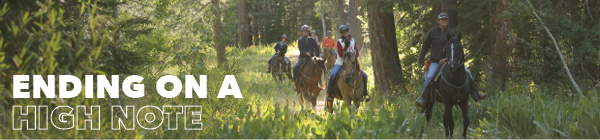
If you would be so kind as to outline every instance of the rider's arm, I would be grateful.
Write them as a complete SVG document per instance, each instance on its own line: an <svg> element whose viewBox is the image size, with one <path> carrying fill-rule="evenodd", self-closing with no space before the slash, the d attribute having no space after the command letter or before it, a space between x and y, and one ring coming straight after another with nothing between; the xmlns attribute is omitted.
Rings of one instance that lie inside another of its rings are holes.
<svg viewBox="0 0 600 140"><path fill-rule="evenodd" d="M274 48L274 49L276 53L279 49L280 51L280 44L278 43L277 42Z"/></svg>
<svg viewBox="0 0 600 140"><path fill-rule="evenodd" d="M422 47L419 57L419 60L418 58L419 63L423 63L424 62L424 58L429 49L431 45L431 41L432 39L431 34L432 30L429 30L425 38L425 39L422 44L423 44Z"/></svg>
<svg viewBox="0 0 600 140"><path fill-rule="evenodd" d="M342 44L341 46L340 41L337 41L336 45L337 43L337 48L336 46L337 50L337 53L340 58L343 58L343 53Z"/></svg>
<svg viewBox="0 0 600 140"><path fill-rule="evenodd" d="M286 54L288 45L286 44L282 45L281 46L280 51L280 55L284 56Z"/></svg>
<svg viewBox="0 0 600 140"><path fill-rule="evenodd" d="M307 58L309 57L306 53L310 51L311 50L307 49L306 45L309 45L304 42L300 42L304 40L299 40L298 44L298 48L300 52L300 57ZM310 49L312 49L311 47Z"/></svg>
<svg viewBox="0 0 600 140"><path fill-rule="evenodd" d="M355 50L356 55L355 53L356 57L357 58L358 58L359 54L359 53L356 43L355 44L354 48Z"/></svg>

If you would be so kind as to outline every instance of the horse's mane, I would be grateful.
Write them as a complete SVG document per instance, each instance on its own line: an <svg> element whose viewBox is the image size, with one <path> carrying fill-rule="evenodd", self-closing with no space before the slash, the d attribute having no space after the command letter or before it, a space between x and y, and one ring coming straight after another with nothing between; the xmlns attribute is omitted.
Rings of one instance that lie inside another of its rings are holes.
<svg viewBox="0 0 600 140"><path fill-rule="evenodd" d="M348 52L344 53L344 59L349 58L347 57L352 57L352 53L351 52Z"/></svg>

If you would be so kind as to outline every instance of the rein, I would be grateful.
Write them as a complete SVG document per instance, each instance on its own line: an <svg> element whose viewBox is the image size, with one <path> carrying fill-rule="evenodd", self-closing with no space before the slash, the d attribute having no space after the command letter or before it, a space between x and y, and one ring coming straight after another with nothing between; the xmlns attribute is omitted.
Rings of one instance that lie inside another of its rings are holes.
<svg viewBox="0 0 600 140"><path fill-rule="evenodd" d="M465 87L468 83L469 79L467 78L469 78L467 74L464 75L466 75L466 79L464 84L463 85L459 87L452 84L444 78L443 73L443 69L448 65L446 62L442 68L441 70L440 68L441 77L444 82L454 88L457 89L457 92L460 96L460 90ZM460 102L460 100L457 101ZM460 65L459 66L460 68Z"/></svg>
<svg viewBox="0 0 600 140"><path fill-rule="evenodd" d="M357 81L352 82L354 85L351 85L350 82L346 81L345 77L344 79L345 76L341 77L345 84L346 83L349 87L353 87L353 101L357 100L355 99L356 97L356 89L360 88L361 86L362 88L363 83L361 83L357 86L355 87L353 86L357 84L356 83ZM362 82L363 80L362 81L361 71L359 71L358 76L359 79L355 79L360 81ZM343 74L343 71L342 72Z"/></svg>

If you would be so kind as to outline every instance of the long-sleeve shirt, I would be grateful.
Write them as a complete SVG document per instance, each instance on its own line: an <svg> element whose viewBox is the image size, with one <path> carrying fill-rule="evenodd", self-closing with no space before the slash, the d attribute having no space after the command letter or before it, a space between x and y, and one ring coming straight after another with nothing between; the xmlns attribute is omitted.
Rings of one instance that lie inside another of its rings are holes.
<svg viewBox="0 0 600 140"><path fill-rule="evenodd" d="M446 55L443 50L445 46L444 46L447 42L446 35L448 32L452 36L456 36L454 31L453 30L449 28L445 28L443 32L439 26L436 26L429 30L426 37L425 37L419 57L419 63L420 63L424 62L424 58L428 50L431 48L431 51L430 58L432 62L438 62L442 59L446 57Z"/></svg>
<svg viewBox="0 0 600 140"><path fill-rule="evenodd" d="M345 52L355 52L355 56L358 60L359 53L355 42L353 38L350 35L348 39L350 42L349 46L346 46L345 42L344 44L343 36L342 36L338 39L337 44L337 48L338 56L339 56L336 60L335 66L336 65L342 65L343 63L344 56Z"/></svg>
<svg viewBox="0 0 600 140"><path fill-rule="evenodd" d="M303 37L298 40L298 46L300 53L299 58L311 58L305 53L310 52L311 52L311 56L320 56L321 53L319 48L316 42L313 38L307 37Z"/></svg>
<svg viewBox="0 0 600 140"><path fill-rule="evenodd" d="M335 40L336 39L332 38L325 37L324 39L323 37L322 46L324 48L329 47L333 49L334 49L336 45Z"/></svg>
<svg viewBox="0 0 600 140"><path fill-rule="evenodd" d="M279 54L280 55L284 57L285 57L285 53L286 55L288 45L286 43L279 41L281 42L277 42L274 48L275 52L280 51Z"/></svg>

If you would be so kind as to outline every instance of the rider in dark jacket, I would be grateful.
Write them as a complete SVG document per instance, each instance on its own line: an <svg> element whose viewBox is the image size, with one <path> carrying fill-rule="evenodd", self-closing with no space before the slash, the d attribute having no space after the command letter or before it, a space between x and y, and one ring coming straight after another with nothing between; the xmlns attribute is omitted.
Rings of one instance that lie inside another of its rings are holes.
<svg viewBox="0 0 600 140"><path fill-rule="evenodd" d="M269 59L268 64L268 69L267 73L269 73L271 69L271 62L273 58L277 55L279 55L283 58L285 58L285 53L286 55L288 44L287 46L286 39L287 41L287 36L285 35L282 36L282 41L276 43L274 49L276 53Z"/></svg>
<svg viewBox="0 0 600 140"><path fill-rule="evenodd" d="M313 38L309 37L309 26L305 25L301 27L303 35L303 37L298 40L298 46L300 53L299 58L297 62L293 68L293 78L294 80L298 80L298 71L302 63L304 58L309 58L309 59L313 56L320 56L320 49L316 42ZM293 89L296 90L296 87Z"/></svg>
<svg viewBox="0 0 600 140"><path fill-rule="evenodd" d="M431 50L430 58L431 62L426 78L422 88L422 94L434 77L436 71L440 68L439 61L447 57L446 56L444 50L444 46L447 42L446 35L448 33L452 36L456 36L453 30L447 27L448 19L448 15L442 12L438 16L437 21L439 25L429 30L427 35L425 38L419 57L419 67L422 67L424 63L424 58L428 50ZM480 94L475 90L471 91L471 95L475 101L485 98L488 94ZM425 103L426 98L425 100L421 95L415 102L416 105L421 106ZM472 80L471 72L465 67L466 71Z"/></svg>

